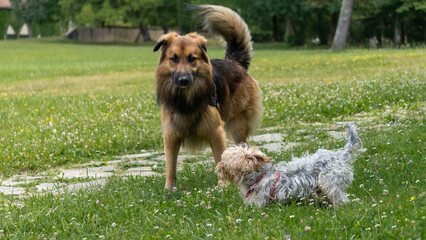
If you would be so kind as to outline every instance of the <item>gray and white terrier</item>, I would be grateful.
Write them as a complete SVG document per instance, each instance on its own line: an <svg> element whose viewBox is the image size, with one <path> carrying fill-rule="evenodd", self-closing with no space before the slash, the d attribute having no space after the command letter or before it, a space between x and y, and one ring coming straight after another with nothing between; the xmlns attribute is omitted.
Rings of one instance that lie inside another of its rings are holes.
<svg viewBox="0 0 426 240"><path fill-rule="evenodd" d="M361 142L358 136L356 126L350 123L346 123L349 130L349 139L347 143L343 148L335 150L320 149L315 153L311 155L307 154L300 158L295 158L290 162L281 162L275 165L271 164L271 159L264 154L256 147L249 148L246 144L238 145L227 149L222 155L222 160L217 166L215 171L219 179L230 181L239 185L241 195L244 199L245 204L249 205L254 204L258 207L268 206L274 202L287 203L292 199L303 199L316 194L326 197L327 200L334 205L342 204L349 201L348 197L345 191L351 184L353 180L353 169L351 165L355 158L355 153L363 151Z"/></svg>

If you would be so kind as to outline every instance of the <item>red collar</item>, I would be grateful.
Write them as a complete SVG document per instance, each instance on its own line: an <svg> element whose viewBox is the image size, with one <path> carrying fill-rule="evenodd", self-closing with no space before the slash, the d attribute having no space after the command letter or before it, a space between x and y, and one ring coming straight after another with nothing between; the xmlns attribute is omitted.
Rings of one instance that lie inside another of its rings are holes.
<svg viewBox="0 0 426 240"><path fill-rule="evenodd" d="M274 201L276 188L277 183L280 177L281 172L277 172L277 177L274 183L272 191L270 195L270 204ZM265 175L265 173L263 173L256 179L255 183L251 186L250 187L246 195L246 197L253 193L254 188L260 181Z"/></svg>
<svg viewBox="0 0 426 240"><path fill-rule="evenodd" d="M254 184L251 186L250 187L246 195L247 198L251 193L252 195L255 186L265 175L265 173L262 173L256 180Z"/></svg>
<svg viewBox="0 0 426 240"><path fill-rule="evenodd" d="M276 186L281 174L280 172L277 172L277 177L274 183L272 193L271 191L270 200L270 204L272 204L274 200L275 196Z"/></svg>

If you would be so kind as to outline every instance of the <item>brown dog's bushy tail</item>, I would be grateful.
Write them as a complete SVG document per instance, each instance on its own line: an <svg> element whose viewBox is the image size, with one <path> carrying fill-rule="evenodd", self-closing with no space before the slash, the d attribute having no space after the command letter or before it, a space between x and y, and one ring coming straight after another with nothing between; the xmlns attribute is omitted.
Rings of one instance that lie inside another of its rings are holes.
<svg viewBox="0 0 426 240"><path fill-rule="evenodd" d="M197 16L203 18L203 24L205 29L215 36L221 36L226 43L226 52L225 59L236 61L246 70L248 69L252 56L252 44L250 32L247 25L241 17L235 12L228 8L214 5L188 5L189 9L202 12Z"/></svg>

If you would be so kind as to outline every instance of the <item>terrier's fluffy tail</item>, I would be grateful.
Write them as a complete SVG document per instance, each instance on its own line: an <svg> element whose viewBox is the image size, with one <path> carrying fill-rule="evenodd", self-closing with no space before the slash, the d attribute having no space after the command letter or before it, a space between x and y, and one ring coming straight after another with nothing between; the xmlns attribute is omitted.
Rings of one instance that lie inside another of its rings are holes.
<svg viewBox="0 0 426 240"><path fill-rule="evenodd" d="M197 17L203 18L203 24L205 29L215 36L221 36L226 43L226 50L225 59L232 60L238 62L244 69L248 70L252 56L252 45L251 36L247 25L241 17L235 12L228 8L214 5L188 5L189 9L202 12Z"/></svg>
<svg viewBox="0 0 426 240"><path fill-rule="evenodd" d="M353 155L355 153L359 152L363 152L366 150L362 148L362 143L358 136L357 127L355 124L351 123L346 123L349 133L349 138L347 143L344 148L347 152ZM349 158L351 162L356 158L353 157L351 158Z"/></svg>

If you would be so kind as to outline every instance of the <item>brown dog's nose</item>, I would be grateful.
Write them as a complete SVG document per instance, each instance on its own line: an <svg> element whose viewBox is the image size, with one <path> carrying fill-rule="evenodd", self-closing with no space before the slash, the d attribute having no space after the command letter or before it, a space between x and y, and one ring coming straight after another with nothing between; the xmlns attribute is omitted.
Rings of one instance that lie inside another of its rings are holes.
<svg viewBox="0 0 426 240"><path fill-rule="evenodd" d="M181 76L178 77L178 81L180 85L181 86L188 86L189 84L189 77L185 75Z"/></svg>

